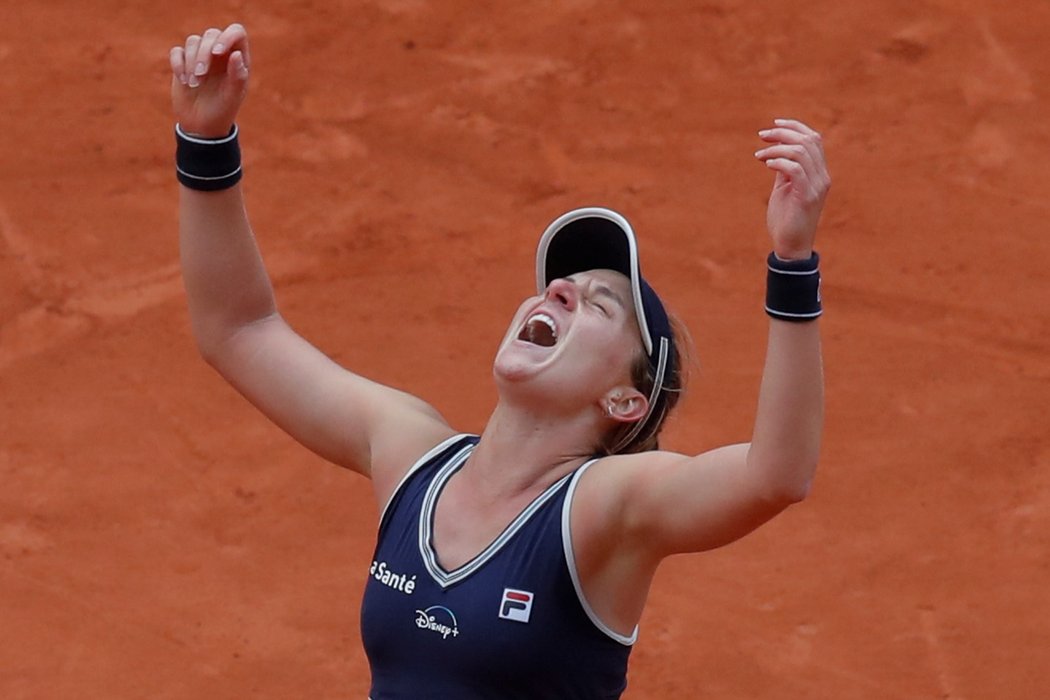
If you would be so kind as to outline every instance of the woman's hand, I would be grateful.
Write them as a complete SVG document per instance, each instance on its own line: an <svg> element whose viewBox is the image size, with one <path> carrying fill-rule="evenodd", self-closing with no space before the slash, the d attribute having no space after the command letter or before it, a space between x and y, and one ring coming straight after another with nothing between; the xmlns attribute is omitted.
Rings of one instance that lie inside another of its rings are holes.
<svg viewBox="0 0 1050 700"><path fill-rule="evenodd" d="M247 32L242 25L235 23L222 30L210 28L201 34L188 36L184 45L172 47L169 55L172 72L171 90L174 115L184 132L208 138L221 138L229 133L247 93L250 59Z"/></svg>
<svg viewBox="0 0 1050 700"><path fill-rule="evenodd" d="M827 168L820 134L798 120L776 119L773 127L760 131L759 136L770 145L756 152L755 156L775 172L776 176L767 211L767 226L772 239L774 254L783 259L807 259L811 255L818 222L831 182Z"/></svg>

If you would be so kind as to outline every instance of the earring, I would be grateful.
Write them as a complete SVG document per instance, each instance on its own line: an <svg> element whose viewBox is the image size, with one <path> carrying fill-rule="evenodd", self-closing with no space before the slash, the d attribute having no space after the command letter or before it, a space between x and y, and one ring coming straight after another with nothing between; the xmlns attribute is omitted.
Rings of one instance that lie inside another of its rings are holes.
<svg viewBox="0 0 1050 700"><path fill-rule="evenodd" d="M605 416L609 418L613 417L613 412L612 408L610 404L606 404L604 407L604 412Z"/></svg>

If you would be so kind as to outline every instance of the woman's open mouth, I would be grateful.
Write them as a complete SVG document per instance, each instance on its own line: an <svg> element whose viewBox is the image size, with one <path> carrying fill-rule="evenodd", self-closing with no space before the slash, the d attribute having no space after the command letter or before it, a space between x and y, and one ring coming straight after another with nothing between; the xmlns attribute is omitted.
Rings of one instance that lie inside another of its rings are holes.
<svg viewBox="0 0 1050 700"><path fill-rule="evenodd" d="M524 324L518 336L519 340L545 347L551 347L556 344L558 336L557 326L553 318L543 313L536 313L529 317Z"/></svg>

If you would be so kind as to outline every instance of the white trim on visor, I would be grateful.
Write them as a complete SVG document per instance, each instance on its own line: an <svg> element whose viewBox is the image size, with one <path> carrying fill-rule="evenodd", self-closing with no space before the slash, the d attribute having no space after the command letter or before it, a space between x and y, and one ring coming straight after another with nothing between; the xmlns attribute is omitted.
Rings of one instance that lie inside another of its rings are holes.
<svg viewBox="0 0 1050 700"><path fill-rule="evenodd" d="M648 422L654 412L658 398L662 389L666 371L669 351L669 343L667 337L661 337L658 364L654 383L648 399L648 405L647 410L643 418L635 423L630 431L619 442L612 450L614 454L634 440Z"/></svg>
<svg viewBox="0 0 1050 700"><path fill-rule="evenodd" d="M639 268L639 259L636 238L632 228L626 218L614 211L603 207L586 207L570 211L560 216L549 225L542 235L537 249L536 266L537 290L542 294L548 286L546 275L546 261L548 247L555 234L571 222L586 218L601 218L614 222L621 230L629 247L631 290L638 322L647 355L651 356L653 351L653 343L645 316L641 293L641 280Z"/></svg>

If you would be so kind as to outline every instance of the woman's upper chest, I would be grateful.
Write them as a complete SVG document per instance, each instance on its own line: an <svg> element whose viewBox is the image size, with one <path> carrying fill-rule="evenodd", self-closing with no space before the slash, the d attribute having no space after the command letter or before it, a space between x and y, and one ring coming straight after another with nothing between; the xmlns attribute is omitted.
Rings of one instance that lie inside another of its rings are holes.
<svg viewBox="0 0 1050 700"><path fill-rule="evenodd" d="M523 511L543 493L543 489L536 489L511 498L493 498L483 496L481 490L467 478L457 475L440 490L433 513L431 544L442 568L451 572L473 560L510 528Z"/></svg>

